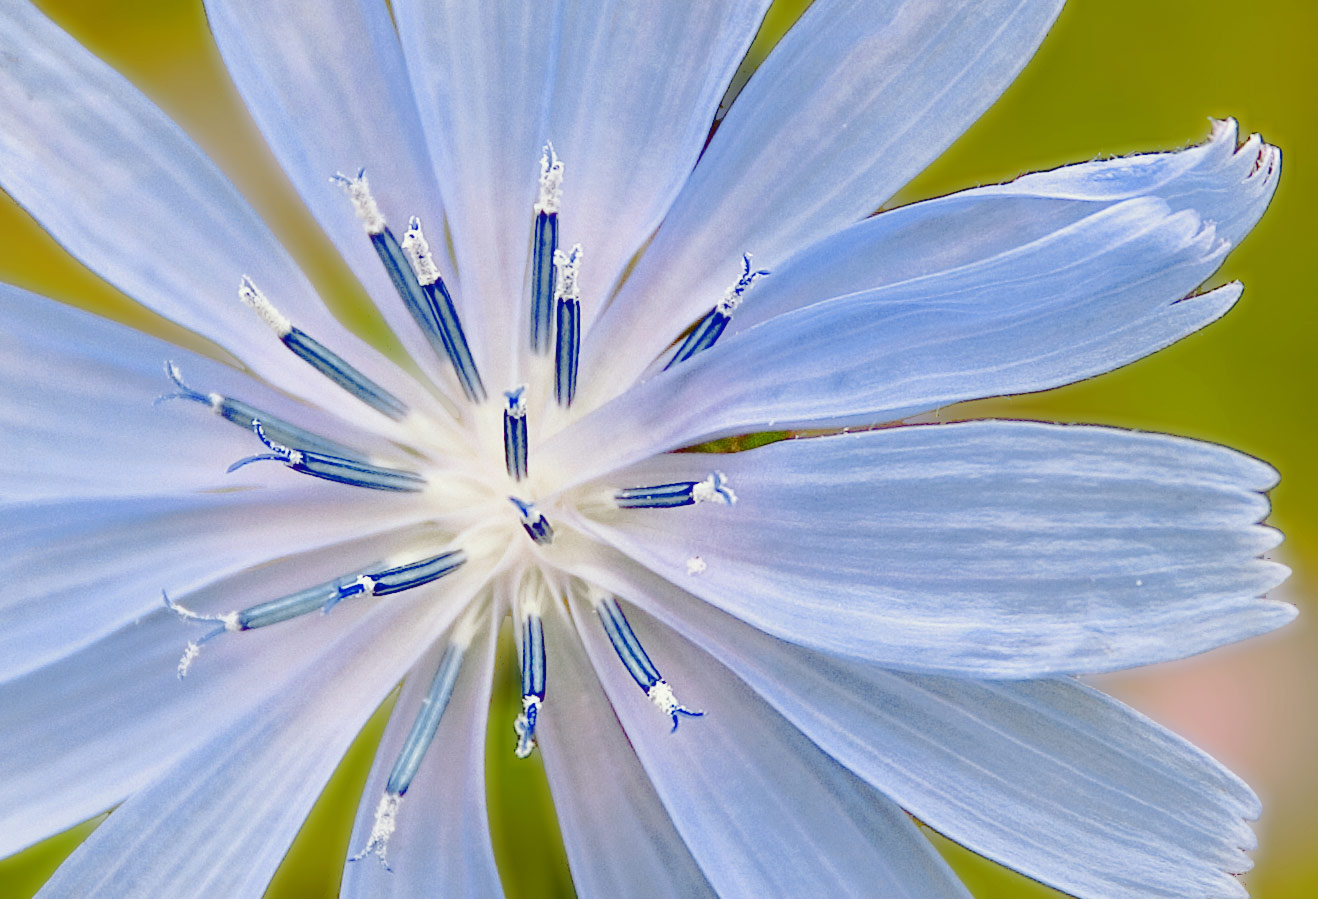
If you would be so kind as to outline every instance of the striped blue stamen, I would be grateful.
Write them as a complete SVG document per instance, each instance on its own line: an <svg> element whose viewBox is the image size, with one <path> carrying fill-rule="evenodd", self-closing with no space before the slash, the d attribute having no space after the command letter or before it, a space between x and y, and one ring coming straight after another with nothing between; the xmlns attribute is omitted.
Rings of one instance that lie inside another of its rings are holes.
<svg viewBox="0 0 1318 899"><path fill-rule="evenodd" d="M521 661L522 712L513 724L518 739L515 755L519 758L528 758L536 744L536 725L540 708L545 698L546 660L542 618L537 614L529 614L523 623Z"/></svg>
<svg viewBox="0 0 1318 899"><path fill-rule="evenodd" d="M697 482L688 481L644 487L625 488L616 492L613 499L620 508L669 508L694 504L693 492Z"/></svg>
<svg viewBox="0 0 1318 899"><path fill-rule="evenodd" d="M196 642L203 643L225 632L239 632L261 628L280 623L320 610L326 613L345 598L367 592L361 575L348 575L282 597L218 616L205 616L199 615L172 601L166 593L165 598L166 607L187 620L212 622L219 625Z"/></svg>
<svg viewBox="0 0 1318 899"><path fill-rule="evenodd" d="M410 259L409 271L414 274L412 281L418 284L423 298L428 331L432 345L437 337L452 365L465 394L471 402L483 402L487 395L454 303L450 293L433 261L418 218L412 217L402 243L402 250Z"/></svg>
<svg viewBox="0 0 1318 899"><path fill-rule="evenodd" d="M604 596L596 602L596 610L617 655L638 685L644 690L651 702L672 719L672 731L678 728L679 716L702 717L704 712L690 710L678 703L671 688L662 677L645 651L616 599L611 596Z"/></svg>
<svg viewBox="0 0 1318 899"><path fill-rule="evenodd" d="M411 563L384 570L377 573L364 576L370 583L369 593L374 596L385 596L411 589L431 583L444 577L461 567L466 561L466 554L461 550L453 550Z"/></svg>
<svg viewBox="0 0 1318 899"><path fill-rule="evenodd" d="M557 213L536 212L532 253L532 299L530 323L530 348L537 354L547 353L549 344L554 278L553 256L557 249L559 236Z"/></svg>
<svg viewBox="0 0 1318 899"><path fill-rule="evenodd" d="M616 491L613 498L619 508L672 508L717 500L729 505L736 503L736 495L727 484L725 476L720 472L714 472L704 480L697 482L687 481L648 486L626 488Z"/></svg>
<svg viewBox="0 0 1318 899"><path fill-rule="evenodd" d="M405 404L369 379L339 356L299 329L295 327L280 338L289 349L332 381L368 405L395 421L403 419L409 410Z"/></svg>
<svg viewBox="0 0 1318 899"><path fill-rule="evenodd" d="M164 596L165 606L187 621L211 623L217 626L197 640L189 643L178 667L178 676L183 677L199 652L201 645L226 632L242 632L281 623L317 610L327 613L343 600L358 595L383 596L431 583L453 572L467 561L463 550L454 550L413 562L375 572L342 576L279 598L219 615L205 615L194 612Z"/></svg>
<svg viewBox="0 0 1318 899"><path fill-rule="evenodd" d="M376 252L396 290L410 314L437 353L446 354L447 351L435 321L428 308L420 283L409 262L402 246L390 228L386 226L381 232L368 235Z"/></svg>
<svg viewBox="0 0 1318 899"><path fill-rule="evenodd" d="M247 276L243 276L239 289L240 299L255 310L285 345L296 355L343 389L386 416L396 421L402 420L408 413L407 406L326 347L296 327L261 293Z"/></svg>
<svg viewBox="0 0 1318 899"><path fill-rule="evenodd" d="M743 273L736 284L729 288L722 299L698 322L666 365L664 371L713 346L725 330L736 308L740 305L745 294L757 278L770 274L767 270L751 270L751 254L743 254Z"/></svg>
<svg viewBox="0 0 1318 899"><path fill-rule="evenodd" d="M406 739L386 784L386 792L400 797L405 794L417 772L426 751L433 740L439 724L453 691L465 651L464 647L450 644L444 652L429 691L422 705L421 711Z"/></svg>
<svg viewBox="0 0 1318 899"><path fill-rule="evenodd" d="M364 461L366 457L352 448L313 433L239 400L216 393L202 393L191 388L183 380L179 367L174 362L165 362L165 371L178 390L156 398L156 404L181 398L208 407L214 413L246 430L252 430L253 423L259 420L271 441L298 449L351 460Z"/></svg>
<svg viewBox="0 0 1318 899"><path fill-rule="evenodd" d="M674 355L665 366L666 370L713 346L721 335L732 318L715 307L704 316L687 336Z"/></svg>
<svg viewBox="0 0 1318 899"><path fill-rule="evenodd" d="M386 856L387 844L395 829L398 809L436 735L443 716L454 690L465 653L466 643L455 640L445 650L417 717L407 735L387 781L385 791L377 807L372 831L366 847L349 860L356 862L370 854L376 854L386 869L390 871Z"/></svg>
<svg viewBox="0 0 1318 899"><path fill-rule="evenodd" d="M367 234L393 285L411 316L437 354L451 359L457 364L439 318L423 285L423 279L414 262L409 262L408 243L406 234L401 244L387 225L369 188L364 169L360 169L354 178L338 173L330 179L342 188L351 200ZM469 398L474 398L465 380L462 385ZM426 262L433 270L433 265L427 257ZM412 222L416 228L417 219L413 217ZM435 280L439 277L435 270Z"/></svg>
<svg viewBox="0 0 1318 899"><path fill-rule="evenodd" d="M569 254L560 250L555 252L555 268L557 273L556 298L555 393L558 404L564 407L570 406L576 393L580 342L580 311L578 277L581 253L581 245L577 243Z"/></svg>
<svg viewBox="0 0 1318 899"><path fill-rule="evenodd" d="M506 391L507 404L504 414L504 432L506 469L509 476L519 481L526 478L528 470L528 455L525 392L525 384L511 391Z"/></svg>
<svg viewBox="0 0 1318 899"><path fill-rule="evenodd" d="M374 465L366 461L292 448L274 441L269 436L261 419L252 419L252 429L271 452L246 457L230 465L227 471L231 472L256 461L279 461L292 470L330 481L370 489L400 492L418 492L425 488L427 482L424 477L413 472Z"/></svg>
<svg viewBox="0 0 1318 899"><path fill-rule="evenodd" d="M546 144L540 164L540 186L538 199L534 206L534 219L530 281L531 305L529 343L533 352L543 355L548 352L550 345L555 273L554 262L559 240L558 212L561 195L563 165L556 155L551 144Z"/></svg>
<svg viewBox="0 0 1318 899"><path fill-rule="evenodd" d="M554 534L553 529L546 517L536 509L534 504L526 502L516 497L509 497L510 502L516 507L520 515L522 525L530 538L538 544L546 545L552 543Z"/></svg>

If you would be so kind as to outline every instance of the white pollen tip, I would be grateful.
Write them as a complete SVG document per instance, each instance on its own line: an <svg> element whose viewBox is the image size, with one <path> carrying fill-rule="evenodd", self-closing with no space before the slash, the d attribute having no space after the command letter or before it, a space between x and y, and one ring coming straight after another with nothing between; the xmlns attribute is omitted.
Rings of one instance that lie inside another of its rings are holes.
<svg viewBox="0 0 1318 899"><path fill-rule="evenodd" d="M534 212L549 214L558 212L561 201L563 173L563 165L557 156L551 143L546 143L540 163L539 194L534 207Z"/></svg>
<svg viewBox="0 0 1318 899"><path fill-rule="evenodd" d="M660 680L647 690L647 695L653 704L666 714L670 714L680 706L670 685L665 680Z"/></svg>
<svg viewBox="0 0 1318 899"><path fill-rule="evenodd" d="M523 759L529 757L537 744L535 733L535 722L538 718L541 703L538 697L532 696L523 696L523 712L514 720L514 730L518 738L518 742L514 752L516 758Z"/></svg>
<svg viewBox="0 0 1318 899"><path fill-rule="evenodd" d="M716 307L719 312L730 317L743 301L745 294L758 278L770 274L768 270L752 270L751 263L752 257L750 253L744 253L743 258L743 272L738 281L727 289Z"/></svg>
<svg viewBox="0 0 1318 899"><path fill-rule="evenodd" d="M197 642L193 641L187 644L184 652L178 663L177 670L178 677L181 679L186 676L191 666L200 653L201 647Z"/></svg>
<svg viewBox="0 0 1318 899"><path fill-rule="evenodd" d="M553 260L556 272L555 285L555 299L575 301L579 299L580 291L578 284L582 246L578 243L573 246L569 253L559 248L555 250Z"/></svg>
<svg viewBox="0 0 1318 899"><path fill-rule="evenodd" d="M737 499L735 492L727 485L726 479L722 472L715 471L705 479L694 486L692 496L695 503L715 501L720 501L727 505L732 505L736 503Z"/></svg>
<svg viewBox="0 0 1318 899"><path fill-rule="evenodd" d="M249 277L244 275L240 282L238 293L241 301L253 309L276 335L282 338L291 332L293 327L291 321L276 308L255 285Z"/></svg>
<svg viewBox="0 0 1318 899"><path fill-rule="evenodd" d="M693 556L687 560L685 565L687 574L693 576L701 574L707 569L707 565L703 559L699 556Z"/></svg>
<svg viewBox="0 0 1318 899"><path fill-rule="evenodd" d="M217 623L224 625L226 630L238 630L237 624L238 612L234 611L223 615L209 615L198 613L178 602L171 599L166 592L162 591L162 595L167 608L184 620L196 622Z"/></svg>
<svg viewBox="0 0 1318 899"><path fill-rule="evenodd" d="M204 616L177 602L171 599L163 590L162 595L167 608L185 620L196 621L207 621L212 620L208 616Z"/></svg>
<svg viewBox="0 0 1318 899"><path fill-rule="evenodd" d="M704 713L686 708L678 702L670 685L665 680L661 679L647 690L647 695L650 700L659 710L672 719L673 728L676 732L680 716L693 717L702 717Z"/></svg>
<svg viewBox="0 0 1318 899"><path fill-rule="evenodd" d="M354 862L359 861L369 855L375 854L386 870L392 870L388 864L386 855L388 843L397 827L397 814L401 801L401 796L387 792L382 797L375 811L374 823L366 846L350 860Z"/></svg>
<svg viewBox="0 0 1318 899"><path fill-rule="evenodd" d="M419 282L423 285L430 285L439 280L440 274L433 261L428 243L422 231L419 218L413 215L401 242L402 248L409 260Z"/></svg>
<svg viewBox="0 0 1318 899"><path fill-rule="evenodd" d="M373 235L382 233L386 226L385 220L369 188L368 182L362 168L355 177L350 177L337 172L330 180L337 184L345 191L353 205L355 213L368 234Z"/></svg>
<svg viewBox="0 0 1318 899"><path fill-rule="evenodd" d="M165 372L174 385L178 388L178 393L168 395L157 398L156 404L170 399L184 398L207 403L213 412L221 415L224 397L217 393L202 394L189 388L183 379L182 372L179 366L172 361L166 360L165 365Z"/></svg>

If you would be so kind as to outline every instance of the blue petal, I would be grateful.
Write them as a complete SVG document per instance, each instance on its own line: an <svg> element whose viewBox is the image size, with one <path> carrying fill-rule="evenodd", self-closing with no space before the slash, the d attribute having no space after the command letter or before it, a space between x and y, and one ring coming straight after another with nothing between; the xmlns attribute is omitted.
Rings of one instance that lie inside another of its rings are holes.
<svg viewBox="0 0 1318 899"><path fill-rule="evenodd" d="M369 605L348 603L308 627L259 631L210 643L185 682L175 672L186 641L198 635L162 605L82 649L20 677L0 679L0 753L7 777L0 781L0 858L112 807L168 770L178 759L235 722L252 707L286 689L290 673L330 650L335 639L352 630ZM308 579L341 573L345 564L366 566L389 551L378 539L342 544L245 571L185 597L188 606L215 612L245 605L305 586Z"/></svg>
<svg viewBox="0 0 1318 899"><path fill-rule="evenodd" d="M413 357L437 383L457 387L405 309L344 193L329 180L336 173L354 174L364 167L374 196L392 229L400 238L410 216L415 215L436 235L443 234L443 211L394 26L384 3L351 0L208 0L206 8L211 28L233 80L285 173ZM455 281L442 241L435 241L437 261L447 282Z"/></svg>
<svg viewBox="0 0 1318 899"><path fill-rule="evenodd" d="M394 0L393 11L436 176L450 218L456 266L462 273L464 324L473 342L487 347L481 374L497 391L515 385L513 359L508 353L524 320L515 314L517 301L523 297L534 203L538 192L538 166L546 136L548 101L558 56L556 4L434 3L424 0Z"/></svg>
<svg viewBox="0 0 1318 899"><path fill-rule="evenodd" d="M288 687L271 700L250 707L250 714L184 758L166 775L124 802L66 861L38 895L44 898L75 895L95 899L128 896L259 898L320 791L361 726L420 654L449 625L489 573L466 566L445 582L446 602L415 603L405 616L389 604L374 607L322 657L291 672Z"/></svg>
<svg viewBox="0 0 1318 899"><path fill-rule="evenodd" d="M769 633L797 643L905 669L1014 678L1111 670L1178 658L1274 629L1294 617L1293 606L1257 598L1284 579L1286 568L1257 558L1281 540L1276 531L1255 524L1268 513L1261 492L1276 483L1272 469L1238 453L1194 441L1101 428L1054 426L1015 422L974 423L900 428L835 437L788 441L737 455L662 457L619 476L625 482L660 483L682 472L721 470L738 498L737 504L706 503L674 510L618 510L585 527L676 584ZM698 555L706 565L702 572L688 575L687 560Z"/></svg>
<svg viewBox="0 0 1318 899"><path fill-rule="evenodd" d="M763 345L743 344L743 351L779 363L784 343L802 345L790 352L785 378L820 371L865 384L864 366L873 356L879 376L892 378L894 366L918 367L930 377L955 375L966 354L978 354L994 370L1017 363L1017 368L934 382L951 389L948 401L1000 391L1035 390L1111 369L1153 351L1213 319L1224 306L1175 304L1212 272L1260 218L1278 184L1280 153L1254 135L1237 151L1235 123L1217 122L1208 143L1186 150L1073 165L884 212L805 247L757 283L731 321L722 340L763 322ZM696 316L709 309L710 299L669 292L672 302L688 301L664 326L629 334L631 353L612 353L596 373L583 372L578 407L621 392L634 381ZM849 357L828 363L835 351L823 327L860 328L865 362L848 372ZM1166 279L1139 280L1179 261L1192 264ZM774 375L739 365L735 385ZM916 385L901 385L901 394L888 397L893 403L916 402ZM1059 350L1072 356L1040 359L1027 371L1018 363ZM901 411L888 407L874 410L868 421ZM1106 344L1086 345L1107 331L1116 332ZM807 342L816 335L828 344L822 351ZM1143 320L1138 329L1124 332L1133 316ZM1076 283L1085 272L1095 273L1091 283ZM850 394L847 401L859 404L864 394ZM797 317L772 320L797 309Z"/></svg>
<svg viewBox="0 0 1318 899"><path fill-rule="evenodd" d="M1231 247L1193 210L1175 211L1162 199L1140 198L1117 203L1016 249L967 265L810 305L768 320L639 385L596 411L546 447L552 465L562 458L581 458L581 446L610 445L615 465L715 437L771 428L850 426L897 420L930 409L970 399L1043 390L1109 371L1163 348L1221 316L1241 294L1238 283L1181 300L1218 267ZM609 465L597 451L597 472Z"/></svg>
<svg viewBox="0 0 1318 899"><path fill-rule="evenodd" d="M750 80L729 111L651 245L586 346L582 386L604 380L619 341L632 341L648 362L646 339L661 337L660 348L717 300L735 277L742 253L754 252L757 266L773 270L796 250L871 213L937 156L997 98L1035 51L1062 5L1061 0L1002 0L931 3L918 0L822 0L811 7Z"/></svg>
<svg viewBox="0 0 1318 899"><path fill-rule="evenodd" d="M699 897L716 895L665 810L579 645L579 639L561 614L552 609L545 617L548 652L553 666L548 698L539 720L540 743L576 891L583 899L611 899L615 897Z"/></svg>
<svg viewBox="0 0 1318 899"><path fill-rule="evenodd" d="M0 41L7 49L6 65L0 71L0 186L31 213L69 252L132 298L222 346L258 374L296 395L343 407L342 392L325 380L307 376L305 365L281 348L261 319L237 300L241 276L249 275L297 325L352 358L374 380L408 401L419 393L395 366L348 332L325 310L308 281L240 194L203 153L169 118L118 74L93 56L24 0L0 7Z"/></svg>
<svg viewBox="0 0 1318 899"><path fill-rule="evenodd" d="M489 835L484 763L488 709L494 663L495 631L487 622L466 652L459 678L432 743L401 804L396 829L387 845L388 871L372 855L347 863L343 875L342 898L434 895L498 897L502 892ZM442 639L409 673L382 740L358 810L349 852L355 852L368 843L375 820L375 812L398 754L428 692L446 645Z"/></svg>
<svg viewBox="0 0 1318 899"><path fill-rule="evenodd" d="M584 244L585 260L581 272L583 322L588 326L631 260L655 230L687 178L704 146L720 98L755 34L768 3L763 0L677 5L596 0L564 5L559 52L546 133L566 167L561 215L562 245Z"/></svg>
<svg viewBox="0 0 1318 899"><path fill-rule="evenodd" d="M1070 894L1088 897L1242 897L1245 891L1231 875L1248 870L1255 837L1244 821L1258 816L1258 800L1241 781L1204 753L1112 699L1070 679L1012 682L946 678L897 672L784 643L731 618L687 594L635 569L622 575L637 601L725 664L830 755L934 829L976 851Z"/></svg>
<svg viewBox="0 0 1318 899"><path fill-rule="evenodd" d="M704 717L670 734L668 722L634 686L587 607L576 605L574 617L583 643L620 720L676 826L719 895L949 897L970 896L904 812L836 763L712 658L639 611L627 610L640 638L685 701L706 711Z"/></svg>
<svg viewBox="0 0 1318 899"><path fill-rule="evenodd" d="M241 474L225 475L226 464L260 447L252 434L219 418L204 406L188 402L155 403L157 398L174 390L163 368L167 360L175 363L192 387L241 399L267 412L358 444L358 449L394 456L383 441L291 401L252 378L196 354L96 316L5 285L0 285L0 425L0 493L5 501L109 495L146 495L288 482L268 470L244 469Z"/></svg>
<svg viewBox="0 0 1318 899"><path fill-rule="evenodd" d="M160 607L162 589L176 598L273 559L431 519L434 508L419 498L357 490L346 503L339 490L315 482L290 489L251 491L183 497L157 497L29 503L0 506L6 525L0 544L0 577L13 587L0 595L0 682L59 659Z"/></svg>
<svg viewBox="0 0 1318 899"><path fill-rule="evenodd" d="M805 248L755 287L754 301L744 304L728 328L729 335L788 311L827 299L931 277L943 278L956 271L1005 259L1022 266L1022 254L1031 245L1124 201L1146 197L1165 201L1170 212L1194 211L1204 222L1213 224L1217 238L1233 248L1253 229L1273 196L1280 177L1280 152L1254 135L1238 148L1235 121L1216 121L1207 142L1184 150L1094 161L1023 176L1012 182L968 190L884 212Z"/></svg>

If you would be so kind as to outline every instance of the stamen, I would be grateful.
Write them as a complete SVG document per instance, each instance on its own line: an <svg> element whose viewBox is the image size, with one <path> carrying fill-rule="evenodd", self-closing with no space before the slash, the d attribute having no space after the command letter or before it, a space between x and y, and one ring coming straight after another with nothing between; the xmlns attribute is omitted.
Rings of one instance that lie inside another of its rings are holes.
<svg viewBox="0 0 1318 899"><path fill-rule="evenodd" d="M182 619L189 622L209 623L218 625L197 640L189 641L177 666L177 675L180 680L184 678L200 653L202 645L221 634L239 630L238 613L232 612L216 616L199 614L172 600L163 589L162 595L166 608L178 615Z"/></svg>
<svg viewBox="0 0 1318 899"><path fill-rule="evenodd" d="M672 731L678 728L679 716L702 717L704 712L690 710L678 703L669 684L664 680L644 650L616 599L607 595L591 596L604 628L619 658L637 683L646 693L648 698L666 715L672 719Z"/></svg>
<svg viewBox="0 0 1318 899"><path fill-rule="evenodd" d="M364 462L366 457L350 447L322 437L241 401L215 393L202 393L191 388L183 380L179 366L168 360L165 364L166 373L179 391L157 397L156 404L176 399L188 400L207 407L216 414L248 431L252 430L253 423L259 420L268 436L274 442L321 454Z"/></svg>
<svg viewBox="0 0 1318 899"><path fill-rule="evenodd" d="M531 284L530 348L537 354L548 353L554 288L554 261L559 239L558 211L561 198L563 167L551 144L546 143L540 164L540 178L538 199L533 208L535 214L532 249Z"/></svg>
<svg viewBox="0 0 1318 899"><path fill-rule="evenodd" d="M374 465L365 461L290 448L270 439L260 419L253 419L251 428L271 452L249 456L235 462L226 470L230 473L253 462L269 460L281 462L292 470L326 480L369 489L400 492L417 492L423 490L427 483L424 477L413 472Z"/></svg>
<svg viewBox="0 0 1318 899"><path fill-rule="evenodd" d="M419 284L423 286L435 283L441 280L441 276L433 260L428 241L424 236L419 217L413 215L409 220L409 225L402 242L402 248L408 259L412 270Z"/></svg>
<svg viewBox="0 0 1318 899"><path fill-rule="evenodd" d="M354 206L354 210L368 235L374 236L386 230L386 222L369 188L363 167L354 178L337 173L329 179L340 186L348 196Z"/></svg>
<svg viewBox="0 0 1318 899"><path fill-rule="evenodd" d="M767 270L751 270L751 253L743 254L743 272L737 283L726 290L723 297L696 325L667 364L665 370L713 346L722 334L736 309L741 303L745 294L757 278L770 274Z"/></svg>
<svg viewBox="0 0 1318 899"><path fill-rule="evenodd" d="M371 241L376 252L398 294L412 317L437 353L445 356L450 355L426 300L417 276L409 265L404 250L383 217L369 188L364 169L360 169L354 178L337 172L330 180L340 186L348 196Z"/></svg>
<svg viewBox="0 0 1318 899"><path fill-rule="evenodd" d="M519 758L528 758L536 744L536 725L540 708L545 698L546 662L542 619L539 614L529 613L523 623L521 660L522 712L514 722L514 729L518 739L515 755Z"/></svg>
<svg viewBox="0 0 1318 899"><path fill-rule="evenodd" d="M466 553L461 550L453 550L424 559L385 570L376 574L365 575L360 579L369 582L366 592L374 596L385 596L411 589L439 580L461 567L466 561Z"/></svg>
<svg viewBox="0 0 1318 899"><path fill-rule="evenodd" d="M528 503L516 497L509 497L510 502L518 509L524 529L534 542L544 545L552 543L554 534L553 529L548 520L535 507L534 503Z"/></svg>
<svg viewBox="0 0 1318 899"><path fill-rule="evenodd" d="M670 508L717 500L727 505L736 504L736 495L727 485L726 477L716 470L701 482L678 482L645 487L624 488L615 493L614 498L618 508Z"/></svg>
<svg viewBox="0 0 1318 899"><path fill-rule="evenodd" d="M183 677L199 653L201 645L224 633L246 631L281 623L317 610L327 613L343 600L357 595L384 596L432 583L453 572L467 561L463 550L453 550L417 561L371 573L359 573L343 576L276 599L219 615L202 615L174 602L164 593L165 605L187 622L212 623L217 626L197 640L189 642L179 665L179 676Z"/></svg>
<svg viewBox="0 0 1318 899"><path fill-rule="evenodd" d="M504 415L504 426L506 469L509 476L519 481L526 478L528 469L528 454L525 391L527 386L522 385L513 390L505 392L507 403Z"/></svg>
<svg viewBox="0 0 1318 899"><path fill-rule="evenodd" d="M411 262L407 270L415 276L409 280L418 284L425 305L413 311L414 317L426 332L432 344L441 347L451 362L464 392L470 401L480 403L486 398L486 393L452 298L434 263L418 218L413 216L402 242L402 250Z"/></svg>
<svg viewBox="0 0 1318 899"><path fill-rule="evenodd" d="M454 639L445 650L427 695L401 749L376 810L372 830L366 846L350 860L355 862L375 853L386 870L390 870L386 856L388 843L396 828L396 820L402 797L406 793L435 737L444 712L450 700L470 638L455 633Z"/></svg>
<svg viewBox="0 0 1318 899"><path fill-rule="evenodd" d="M419 715L407 737L386 785L386 793L400 797L406 793L434 736L452 693L465 651L465 646L451 643L445 650Z"/></svg>
<svg viewBox="0 0 1318 899"><path fill-rule="evenodd" d="M371 854L375 854L386 871L393 872L387 860L387 849L388 843L396 829L396 819L402 796L386 792L381 797L375 811L372 829L366 845L361 851L348 860L356 862Z"/></svg>
<svg viewBox="0 0 1318 899"><path fill-rule="evenodd" d="M200 647L198 643L194 641L186 645L184 653L177 666L177 676L181 679L185 677L189 670L192 664L200 653Z"/></svg>
<svg viewBox="0 0 1318 899"><path fill-rule="evenodd" d="M696 484L693 490L693 501L697 503L713 501L720 501L727 505L732 505L736 503L737 499L735 492L728 486L726 478L722 472L715 471L702 481Z"/></svg>
<svg viewBox="0 0 1318 899"><path fill-rule="evenodd" d="M561 202L564 165L557 156L552 144L547 142L543 150L540 165L539 194L533 210L538 213L558 213Z"/></svg>
<svg viewBox="0 0 1318 899"><path fill-rule="evenodd" d="M276 335L290 350L339 386L383 414L396 421L402 420L408 414L408 407L403 402L372 381L336 354L296 327L259 291L249 277L244 275L240 283L239 298L256 311Z"/></svg>
<svg viewBox="0 0 1318 899"><path fill-rule="evenodd" d="M282 340L293 331L291 321L278 310L259 290L248 276L244 275L240 281L239 290L239 297L242 302L254 310L271 330Z"/></svg>
<svg viewBox="0 0 1318 899"><path fill-rule="evenodd" d="M555 250L554 259L557 280L555 294L557 304L555 362L555 391L557 402L564 407L570 406L576 392L580 341L580 310L578 278L582 246L576 243L569 254L559 250Z"/></svg>

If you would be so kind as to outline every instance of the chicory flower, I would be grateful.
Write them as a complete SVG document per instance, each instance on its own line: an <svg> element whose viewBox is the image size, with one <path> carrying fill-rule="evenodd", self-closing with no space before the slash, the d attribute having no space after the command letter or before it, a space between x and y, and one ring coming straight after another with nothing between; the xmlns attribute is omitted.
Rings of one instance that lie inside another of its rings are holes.
<svg viewBox="0 0 1318 899"><path fill-rule="evenodd" d="M1267 207L1280 170L1277 150L1223 122L1197 148L1075 165L870 215L990 105L1030 57L1060 8L1059 0L818 0L720 116L721 100L765 12L765 0L688 4L209 0L211 26L237 86L292 183L396 332L411 358L398 365L340 326L233 185L158 109L23 0L0 9L0 181L67 249L113 285L201 338L186 350L10 287L0 288L5 600L0 601L0 853L118 806L46 886L45 896L259 896L350 739L401 679L403 686L359 810L343 895L498 895L485 812L483 756L496 631L511 616L523 673L523 715L506 726L510 752L542 752L581 895L966 895L910 816L978 852L1076 896L1238 896L1259 804L1247 786L1194 748L1075 678L1185 656L1281 626L1294 609L1262 597L1284 577L1265 518L1272 469L1223 447L1113 429L996 421L924 426L902 422L959 401L1052 388L1136 361L1218 318L1240 297L1238 283L1196 293ZM735 453L675 451L766 430L823 433Z"/></svg>

